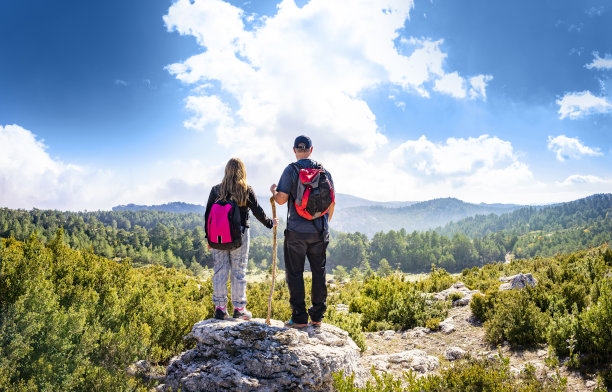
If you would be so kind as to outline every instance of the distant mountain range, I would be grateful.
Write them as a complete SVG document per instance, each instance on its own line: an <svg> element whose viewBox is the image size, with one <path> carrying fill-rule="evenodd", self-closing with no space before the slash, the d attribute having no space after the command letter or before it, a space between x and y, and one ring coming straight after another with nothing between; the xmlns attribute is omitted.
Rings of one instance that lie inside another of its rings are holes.
<svg viewBox="0 0 612 392"><path fill-rule="evenodd" d="M148 210L169 212L180 213L192 213L205 214L205 206L194 204L187 203L183 202L172 202L168 203L159 205L153 205L149 206L145 205L138 205L130 203L130 204L112 207L112 211L133 211Z"/></svg>
<svg viewBox="0 0 612 392"><path fill-rule="evenodd" d="M511 204L477 204L467 203L454 198L444 198L421 202L407 201L377 202L346 194L337 194L336 200L337 204L332 222L332 228L339 231L348 232L360 232L370 236L380 231L399 230L403 228L407 231L423 231L446 225L451 222L477 215L487 215L492 213L498 215L513 211L524 206ZM180 202L174 202L165 204L148 206L131 204L112 207L113 211L128 211L151 210L180 213L193 213L204 214L205 206ZM267 214L271 214L271 207L268 196L258 196L259 203L263 207ZM278 208L278 216L283 218L286 214L286 207Z"/></svg>
<svg viewBox="0 0 612 392"><path fill-rule="evenodd" d="M478 215L494 214L498 215L510 212L523 207L519 205L503 204L477 204L467 203L454 198L443 198L415 203L401 207L365 206L359 206L339 209L335 212L332 223L333 229L345 232L360 232L370 236L381 231L397 230L404 229L409 232L415 231L424 231L448 224L447 223Z"/></svg>

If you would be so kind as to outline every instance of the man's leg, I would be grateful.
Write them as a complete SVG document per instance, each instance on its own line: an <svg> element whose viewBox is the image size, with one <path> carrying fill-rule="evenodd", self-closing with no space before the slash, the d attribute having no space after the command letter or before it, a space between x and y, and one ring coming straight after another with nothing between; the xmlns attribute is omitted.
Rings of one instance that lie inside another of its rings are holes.
<svg viewBox="0 0 612 392"><path fill-rule="evenodd" d="M288 286L290 297L290 303L292 310L292 319L295 324L306 324L308 321L308 315L305 304L305 295L303 275L306 252L306 242L300 239L300 233L293 232L287 230L284 242L284 256L286 272L286 279Z"/></svg>
<svg viewBox="0 0 612 392"><path fill-rule="evenodd" d="M328 235L327 235L309 244L307 254L312 273L312 280L311 297L312 305L308 311L311 320L315 322L323 320L327 307L326 300L327 296L326 277L326 250L329 242Z"/></svg>

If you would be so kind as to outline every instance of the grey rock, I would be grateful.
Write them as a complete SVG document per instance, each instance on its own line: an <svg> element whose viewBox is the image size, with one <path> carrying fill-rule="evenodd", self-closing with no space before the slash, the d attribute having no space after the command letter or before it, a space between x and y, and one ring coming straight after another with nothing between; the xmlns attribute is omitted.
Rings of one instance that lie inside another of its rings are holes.
<svg viewBox="0 0 612 392"><path fill-rule="evenodd" d="M368 363L374 366L375 369L379 371L386 371L396 369L413 370L420 373L427 373L439 368L439 361L437 357L428 355L425 351L416 349L415 349L387 355L379 355L368 357Z"/></svg>
<svg viewBox="0 0 612 392"><path fill-rule="evenodd" d="M520 273L519 274L507 277L502 277L498 280L504 283L499 287L499 291L503 291L515 289L522 289L527 286L534 287L537 285L537 280L533 277L531 273L524 274Z"/></svg>
<svg viewBox="0 0 612 392"><path fill-rule="evenodd" d="M459 293L461 296L461 298L454 301L453 302L452 306L464 306L468 305L472 297L476 293L481 293L477 290L471 290L465 286L464 282L457 281L447 289L437 293L433 293L432 296L437 300L446 301L452 293Z"/></svg>
<svg viewBox="0 0 612 392"><path fill-rule="evenodd" d="M447 360L452 361L457 360L462 358L466 355L466 351L458 347L450 347L445 350L445 354L444 355Z"/></svg>
<svg viewBox="0 0 612 392"><path fill-rule="evenodd" d="M456 330L455 324L452 322L452 318L448 318L441 322L440 321L439 328L440 326L440 331L446 334L448 334Z"/></svg>
<svg viewBox="0 0 612 392"><path fill-rule="evenodd" d="M465 297L453 301L452 305L453 307L462 306L467 306L471 300L471 296L469 297L465 296Z"/></svg>
<svg viewBox="0 0 612 392"><path fill-rule="evenodd" d="M410 338L417 338L425 336L425 335L430 333L432 331L428 328L422 327L416 327L406 332L404 335Z"/></svg>
<svg viewBox="0 0 612 392"><path fill-rule="evenodd" d="M285 327L281 321L272 320L271 326L266 325L263 319L255 319L248 321L231 319L227 320L217 320L211 319L198 322L186 338L195 340L196 348L182 353L171 360L166 372L165 385L161 390L204 391L325 391L330 390L333 382L332 373L343 370L346 375L355 372L358 381L365 375L359 364L360 350L344 330L325 323L319 328L310 327L300 330Z"/></svg>

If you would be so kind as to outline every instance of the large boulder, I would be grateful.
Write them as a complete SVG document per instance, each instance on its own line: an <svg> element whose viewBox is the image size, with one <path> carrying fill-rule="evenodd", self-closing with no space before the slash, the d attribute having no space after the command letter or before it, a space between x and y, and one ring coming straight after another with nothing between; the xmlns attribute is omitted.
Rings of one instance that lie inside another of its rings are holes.
<svg viewBox="0 0 612 392"><path fill-rule="evenodd" d="M533 277L531 273L524 274L520 273L519 274L507 277L502 277L498 280L504 283L499 287L499 291L502 291L516 289L522 289L526 287L526 286L535 287L538 281Z"/></svg>
<svg viewBox="0 0 612 392"><path fill-rule="evenodd" d="M218 320L210 319L196 323L186 339L195 339L196 347L173 358L168 367L164 385L158 390L208 391L327 391L332 389L332 373L342 370L346 375L355 372L358 379L365 374L359 363L360 350L344 330L324 323L319 328L311 327L300 330L285 327L281 321L271 320L271 326L266 325L263 319L255 319L248 321L231 319L227 320Z"/></svg>

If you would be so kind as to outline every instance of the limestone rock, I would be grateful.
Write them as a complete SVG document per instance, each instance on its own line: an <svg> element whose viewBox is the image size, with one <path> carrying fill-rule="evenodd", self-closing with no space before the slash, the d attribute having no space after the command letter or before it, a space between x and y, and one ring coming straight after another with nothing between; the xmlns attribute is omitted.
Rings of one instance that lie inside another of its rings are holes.
<svg viewBox="0 0 612 392"><path fill-rule="evenodd" d="M412 329L407 331L403 334L403 339L410 338L417 338L422 337L431 332L432 331L428 328L424 327L416 327Z"/></svg>
<svg viewBox="0 0 612 392"><path fill-rule="evenodd" d="M397 368L395 369L413 370L420 373L427 373L436 369L439 367L439 361L437 357L428 355L425 351L416 349L415 349L387 355L376 355L368 358L368 364L373 365L376 370L381 371L388 371Z"/></svg>
<svg viewBox="0 0 612 392"><path fill-rule="evenodd" d="M538 281L533 277L531 273L524 274L520 273L519 274L507 277L502 277L498 279L505 284L499 286L499 291L502 291L514 289L523 289L528 285L534 288Z"/></svg>
<svg viewBox="0 0 612 392"><path fill-rule="evenodd" d="M461 296L461 298L454 301L453 302L452 306L464 306L468 305L472 297L476 293L481 293L477 290L471 290L465 286L464 282L457 281L447 289L437 293L433 293L433 298L443 301L447 300L451 294L455 293L459 293Z"/></svg>
<svg viewBox="0 0 612 392"><path fill-rule="evenodd" d="M319 328L310 327L300 330L285 327L281 321L273 320L271 326L266 325L263 319L254 319L250 321L232 319L224 320L209 319L196 323L187 338L196 340L196 347L173 358L168 367L164 386L158 390L207 391L329 391L333 382L332 373L343 370L345 374L355 373L358 381L365 373L359 364L360 353L359 349L346 332L336 327L325 323Z"/></svg>
<svg viewBox="0 0 612 392"><path fill-rule="evenodd" d="M440 331L446 334L448 334L456 330L455 324L452 321L454 320L450 317L440 322L439 327L440 327Z"/></svg>
<svg viewBox="0 0 612 392"><path fill-rule="evenodd" d="M450 347L445 350L445 358L450 361L452 361L463 358L466 355L466 351L458 347Z"/></svg>

